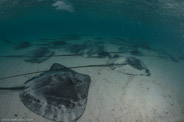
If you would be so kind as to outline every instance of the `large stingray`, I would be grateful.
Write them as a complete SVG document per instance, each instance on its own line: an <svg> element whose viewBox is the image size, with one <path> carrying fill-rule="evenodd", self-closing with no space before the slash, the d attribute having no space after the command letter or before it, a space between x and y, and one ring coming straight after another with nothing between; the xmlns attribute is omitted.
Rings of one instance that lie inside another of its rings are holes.
<svg viewBox="0 0 184 122"><path fill-rule="evenodd" d="M74 71L62 65L55 63L57 64L53 64L49 71L46 72L37 77L35 77L25 82L24 86L18 88L23 88L23 90L20 94L20 99L27 108L33 112L41 116L51 120L62 122L75 122L83 113L85 109L87 101L88 91L90 83L90 77L87 75L81 74ZM12 89L17 89L15 88L9 88ZM8 88L3 88L6 89Z"/></svg>

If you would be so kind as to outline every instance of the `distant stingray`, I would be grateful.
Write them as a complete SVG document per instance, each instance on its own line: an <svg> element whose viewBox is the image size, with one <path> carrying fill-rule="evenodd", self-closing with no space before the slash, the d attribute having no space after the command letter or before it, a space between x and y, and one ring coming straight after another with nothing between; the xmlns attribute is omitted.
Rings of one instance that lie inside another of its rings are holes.
<svg viewBox="0 0 184 122"><path fill-rule="evenodd" d="M84 48L84 45L76 44L69 44L65 46L64 49L68 52L73 53L77 53L82 49Z"/></svg>
<svg viewBox="0 0 184 122"><path fill-rule="evenodd" d="M142 56L145 55L136 48L132 50L129 52L133 55L138 56Z"/></svg>
<svg viewBox="0 0 184 122"><path fill-rule="evenodd" d="M52 56L54 55L54 51L52 51L45 47L40 47L42 48L39 48L30 52L25 55L26 56L27 56L24 60L24 61L32 63L40 63L47 60L48 59Z"/></svg>
<svg viewBox="0 0 184 122"><path fill-rule="evenodd" d="M17 49L22 49L30 47L32 44L28 42L21 42L23 43L16 44L14 48Z"/></svg>
<svg viewBox="0 0 184 122"><path fill-rule="evenodd" d="M144 42L145 43L139 43L134 45L134 47L139 48L150 50L153 50L153 48L148 44Z"/></svg>
<svg viewBox="0 0 184 122"><path fill-rule="evenodd" d="M65 47L65 50L70 52L71 53L77 53L77 54L82 56L85 57L93 57L104 58L106 57L110 58L111 56L104 48L103 43L101 43L94 41L94 42L89 40L89 41L84 42L84 44L71 44Z"/></svg>
<svg viewBox="0 0 184 122"><path fill-rule="evenodd" d="M83 113L85 109L87 102L88 92L89 86L91 81L89 76L87 75L81 74L74 71L62 65L55 63L57 64L53 64L49 71L43 73L39 76L31 79L24 83L24 85L16 88L17 87L7 88L0 88L1 89L23 89L23 91L19 94L20 99L27 108L33 112L41 116L54 121L65 122L75 122Z"/></svg>
<svg viewBox="0 0 184 122"><path fill-rule="evenodd" d="M83 45L86 45L91 46L89 45L98 46L104 46L104 42L103 41L95 40L88 40L84 42Z"/></svg>
<svg viewBox="0 0 184 122"><path fill-rule="evenodd" d="M47 44L33 44L29 42L26 42L14 43L5 38L1 38L1 40L10 45L14 47L14 49L22 49L27 48L34 45L45 46L49 45Z"/></svg>
<svg viewBox="0 0 184 122"><path fill-rule="evenodd" d="M125 46L121 46L121 48L120 46L118 50L123 53L129 53L136 56L143 56L144 55L139 49L135 47Z"/></svg>
<svg viewBox="0 0 184 122"><path fill-rule="evenodd" d="M175 55L168 52L164 50L159 50L158 55L159 56L163 57L165 59L170 60L176 62L177 62L182 59L182 55L178 56L180 55L175 54Z"/></svg>
<svg viewBox="0 0 184 122"><path fill-rule="evenodd" d="M81 49L78 53L80 55L84 57L91 57L95 56L96 57L103 58L108 57L109 58L112 56L103 48L105 47L92 45L86 45L88 46L83 46L85 47Z"/></svg>
<svg viewBox="0 0 184 122"><path fill-rule="evenodd" d="M144 64L141 60L134 57L124 58L126 57L120 57L116 58L113 58L111 59L106 63L110 65L111 69L121 73L133 75L140 75L149 76L151 75L149 70Z"/></svg>
<svg viewBox="0 0 184 122"><path fill-rule="evenodd" d="M1 38L2 41L10 45L14 45L15 44L9 41L9 40L5 38Z"/></svg>
<svg viewBox="0 0 184 122"><path fill-rule="evenodd" d="M110 44L114 44L120 46L126 45L129 46L127 45L131 46L131 42L130 44L131 41L123 38L121 37L116 37L109 39L108 43L109 42Z"/></svg>
<svg viewBox="0 0 184 122"><path fill-rule="evenodd" d="M65 41L53 41L52 43L51 41L49 48L57 49L62 48L68 45Z"/></svg>
<svg viewBox="0 0 184 122"><path fill-rule="evenodd" d="M130 51L131 49L132 51L132 47L126 46L122 46L118 48L118 52L119 51L123 53L126 53Z"/></svg>

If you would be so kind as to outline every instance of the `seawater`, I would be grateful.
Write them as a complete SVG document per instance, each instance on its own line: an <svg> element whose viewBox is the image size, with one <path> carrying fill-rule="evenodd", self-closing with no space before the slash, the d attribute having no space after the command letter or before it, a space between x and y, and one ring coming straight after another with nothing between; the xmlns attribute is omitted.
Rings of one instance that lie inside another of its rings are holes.
<svg viewBox="0 0 184 122"><path fill-rule="evenodd" d="M95 39L113 47L117 47L114 51L118 53L118 46L135 48L134 44L148 44L153 50L148 49L144 50L145 55L134 55L128 54L128 56L139 58L147 65L151 75L135 76L127 76L135 71L130 69L130 72L122 74L118 72L113 72L116 68L110 68L106 70L99 69L99 73L96 70L74 69L93 76L92 87L88 97L94 101L88 101L89 107L83 121L90 119L97 122L97 115L103 116L99 120L118 120L120 121L127 120L141 121L170 121L184 122L184 98L183 94L184 82L183 71L184 67L184 1L180 0L91 0L0 0L0 87L5 86L12 86L23 83L32 78L32 74L29 73L48 70L53 63L63 63L69 66L88 65L101 64L109 60L109 57L96 59L91 57L89 58L84 55L76 57L49 57L45 62L33 63L27 62L29 58L25 60L24 57L5 57L7 56L24 55L30 57L29 52L33 50L41 44L51 44L52 40L59 41L63 41L62 35L73 36L71 35L82 37L82 40L78 39L73 41L77 44L83 43L90 40L95 42ZM1 91L0 97L4 100L0 106L0 119L7 119L2 117L7 114L9 118L14 114L6 100L10 99L5 95L9 93ZM15 45L23 42L28 42L33 45L27 48L21 49L14 49ZM53 49L58 55L67 53L57 47ZM112 106L111 102L114 103L113 113L108 107ZM122 100L124 103L120 104L119 96L123 95ZM122 39L127 44L125 45L121 44ZM6 113L3 107L7 107L8 112ZM70 39L69 41L63 40L69 43L74 43ZM100 86L100 92L95 91ZM121 86L122 88L118 87L115 82ZM116 58L117 54L111 59ZM26 72L30 75L25 76ZM41 119L37 116L36 120ZM33 73L34 77L38 75ZM118 114L124 114L120 117ZM95 101L96 104L90 103ZM112 118L117 115L116 119ZM101 96L95 97L98 95L105 95ZM121 112L118 111L123 108ZM108 117L108 111L110 114ZM119 60L124 61L125 59ZM109 72L113 75L112 77ZM98 114L94 112L99 112Z"/></svg>
<svg viewBox="0 0 184 122"><path fill-rule="evenodd" d="M178 49L182 50L184 37L183 32L183 11L181 2L176 1L172 4L173 1L149 1L145 0L139 1L109 1L111 0L105 1L101 0L97 1L64 1L66 5L60 4L61 8L59 10L58 6L54 6L52 5L58 1L47 0L38 2L39 1L34 0L31 2L23 2L20 0L13 2L7 0L7 2L1 2L0 31L0 35L9 39L13 41L28 40L29 41L37 39L41 37L58 36L62 34L84 34L95 35L116 36L120 36L128 40L138 41L148 41L161 47L166 47Z"/></svg>

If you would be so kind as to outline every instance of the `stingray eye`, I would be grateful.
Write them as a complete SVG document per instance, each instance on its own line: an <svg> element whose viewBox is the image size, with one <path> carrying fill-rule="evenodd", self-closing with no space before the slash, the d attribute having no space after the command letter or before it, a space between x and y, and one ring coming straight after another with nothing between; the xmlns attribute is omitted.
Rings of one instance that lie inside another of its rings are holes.
<svg viewBox="0 0 184 122"><path fill-rule="evenodd" d="M38 103L41 103L39 99L33 98L34 101Z"/></svg>
<svg viewBox="0 0 184 122"><path fill-rule="evenodd" d="M80 85L78 84L82 83L82 81L76 78L75 78L71 79L71 80L74 85Z"/></svg>
<svg viewBox="0 0 184 122"><path fill-rule="evenodd" d="M84 99L88 96L86 94L82 94L81 97L83 99Z"/></svg>

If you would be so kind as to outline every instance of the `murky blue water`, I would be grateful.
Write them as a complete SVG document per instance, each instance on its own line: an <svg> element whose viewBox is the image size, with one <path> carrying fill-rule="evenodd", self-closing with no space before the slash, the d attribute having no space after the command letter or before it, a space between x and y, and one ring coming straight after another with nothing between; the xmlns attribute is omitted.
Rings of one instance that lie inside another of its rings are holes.
<svg viewBox="0 0 184 122"><path fill-rule="evenodd" d="M87 65L105 65L109 66L108 62L120 58L120 62L125 61L124 56L137 58L134 65L140 65L139 59L147 65L143 68L147 74L143 76L140 72L142 67L136 66L128 72L122 69L122 74L115 74L116 67L111 67L107 70L99 69L99 71L87 69L78 70L81 72L95 77L91 78L98 81L93 81L93 88L99 87L95 83L102 79L109 85L108 93L114 93L109 84L113 81L115 90L116 88L113 77L119 77L115 80L123 79L124 86L120 89L126 92L131 89L129 93L131 99L125 95L125 107L121 103L122 108L129 108L121 112L128 113L133 116L125 116L126 120L130 120L135 114L135 121L140 118L134 110L140 110L139 114L143 116L143 121L166 121L173 117L173 121L183 122L184 107L183 86L184 88L183 79L184 45L184 1L180 0L0 0L0 68L0 87L18 83L19 82L23 83L30 79L32 74L36 76L38 72L48 70L53 63L60 63L67 66L77 66L90 67ZM102 100L104 104L97 104L102 112L100 115L104 114L101 120L107 116L104 111L107 111L106 107L111 106L110 102L104 103L109 100L105 96ZM90 111L82 122L89 119L94 107L89 101L90 106L87 112ZM138 88L134 91L135 87L128 87L127 91L123 89L132 81L136 81L131 83ZM58 55L69 53L77 55L63 57ZM98 93L94 90L90 97L93 99ZM115 95L111 94L112 98L109 98L113 101L114 97L118 102L119 98ZM112 77L104 76L111 74L112 71L116 76ZM4 110L0 110L0 116L5 115ZM91 118L96 121L96 113ZM135 94L142 95L140 100ZM129 100L134 105L127 107L126 105L130 105ZM146 101L144 105L141 104L144 99ZM102 88L106 86L99 83ZM97 53L99 57L93 56ZM4 109L3 103L0 107ZM10 111L8 117L12 116ZM21 55L18 58L14 56ZM41 57L45 59L36 59ZM122 85L120 81L118 85ZM124 79L120 76L125 76ZM116 108L113 108L113 113ZM145 108L142 113L142 108ZM119 112L119 105L117 111ZM35 53L33 52L38 48ZM144 88L140 85L143 84ZM80 43L82 45L76 45ZM142 89L147 91L141 91ZM133 78L138 76L138 78Z"/></svg>
<svg viewBox="0 0 184 122"><path fill-rule="evenodd" d="M184 27L183 18L183 2L178 0L162 1L156 0L150 1L146 0L136 1L133 0L129 1L124 0L122 1L110 1L112 0L105 1L101 0L93 1L82 1L84 0L75 1L71 0L62 2L66 4L56 5L57 1L53 0L46 0L40 1L32 0L28 2L20 0L16 0L13 2L9 0L1 2L0 30L0 35L12 40L18 40L25 39L31 41L31 39L35 39L41 37L57 36L61 34L72 34L70 33L79 34L83 34L116 36L118 35L130 40L143 41L150 41L159 45L166 46L173 46L178 49L178 47L182 48L183 44L183 25Z"/></svg>

